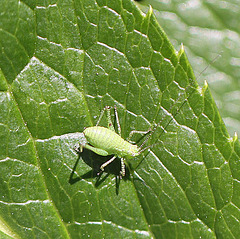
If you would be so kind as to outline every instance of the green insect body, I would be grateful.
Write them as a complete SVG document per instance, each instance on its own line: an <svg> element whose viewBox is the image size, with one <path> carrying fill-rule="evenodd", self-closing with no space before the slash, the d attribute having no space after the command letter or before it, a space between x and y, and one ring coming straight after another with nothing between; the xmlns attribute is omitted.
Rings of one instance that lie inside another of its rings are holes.
<svg viewBox="0 0 240 239"><path fill-rule="evenodd" d="M83 132L86 138L87 142L91 144L95 149L93 150L97 149L98 155L99 153L99 148L101 153L100 155L104 156L111 155L115 155L120 158L122 158L131 159L140 154L140 150L137 145L132 144L125 140L119 135L115 132L110 129L104 127L98 126L92 126L94 127L89 127L84 130Z"/></svg>
<svg viewBox="0 0 240 239"><path fill-rule="evenodd" d="M125 176L125 168L124 159L131 159L138 155L145 150L140 147L125 140L121 136L121 129L120 125L117 110L115 106L115 113L118 129L118 134L116 133L111 120L110 110L111 108L107 105L103 110L100 116L96 126L86 128L82 134L82 142L80 142L80 153L85 148L94 152L99 155L103 156L114 155L111 159L101 165L100 169L103 171L106 166L112 162L118 157L121 159L121 170L120 172L121 176ZM107 113L108 128L104 127L98 125L102 118L105 110ZM129 140L133 134L137 133L144 134L149 132L150 130L146 131L130 131Z"/></svg>

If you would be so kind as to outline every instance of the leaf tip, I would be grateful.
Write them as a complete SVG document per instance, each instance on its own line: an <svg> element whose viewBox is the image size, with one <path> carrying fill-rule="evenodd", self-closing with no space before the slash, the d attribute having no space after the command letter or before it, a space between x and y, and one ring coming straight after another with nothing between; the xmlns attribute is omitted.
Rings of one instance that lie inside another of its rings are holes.
<svg viewBox="0 0 240 239"><path fill-rule="evenodd" d="M234 142L238 140L238 137L237 132L235 132L232 140Z"/></svg>
<svg viewBox="0 0 240 239"><path fill-rule="evenodd" d="M182 54L185 52L183 43L181 43L180 50L179 52Z"/></svg>
<svg viewBox="0 0 240 239"><path fill-rule="evenodd" d="M184 46L182 42L180 48L180 50L178 52L178 59L180 59L183 54L185 54Z"/></svg>
<svg viewBox="0 0 240 239"><path fill-rule="evenodd" d="M153 12L153 9L151 5L149 5L149 11L152 15Z"/></svg>
<svg viewBox="0 0 240 239"><path fill-rule="evenodd" d="M149 5L149 9L146 15L146 16L150 18L150 17L153 13L153 9L151 5Z"/></svg>
<svg viewBox="0 0 240 239"><path fill-rule="evenodd" d="M202 92L205 92L208 88L208 84L206 80L205 79L204 84L202 90Z"/></svg>

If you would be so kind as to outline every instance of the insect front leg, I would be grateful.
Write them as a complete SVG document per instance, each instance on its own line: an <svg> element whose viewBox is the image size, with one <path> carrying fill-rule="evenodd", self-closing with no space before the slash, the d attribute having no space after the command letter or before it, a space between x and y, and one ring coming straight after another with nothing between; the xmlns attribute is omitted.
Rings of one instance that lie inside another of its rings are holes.
<svg viewBox="0 0 240 239"><path fill-rule="evenodd" d="M114 131L115 133L115 130L111 119L111 115L110 110L113 108L109 106L105 106L103 110L102 110L99 118L97 122L96 126L98 126L106 110L107 116L107 124L108 128Z"/></svg>
<svg viewBox="0 0 240 239"><path fill-rule="evenodd" d="M105 111L106 111L109 106L105 106L101 112L98 120L96 124L96 126L98 126L103 116Z"/></svg>
<svg viewBox="0 0 240 239"><path fill-rule="evenodd" d="M114 110L117 124L118 128L118 133L121 137L121 127L118 115L117 108L118 107L114 106Z"/></svg>

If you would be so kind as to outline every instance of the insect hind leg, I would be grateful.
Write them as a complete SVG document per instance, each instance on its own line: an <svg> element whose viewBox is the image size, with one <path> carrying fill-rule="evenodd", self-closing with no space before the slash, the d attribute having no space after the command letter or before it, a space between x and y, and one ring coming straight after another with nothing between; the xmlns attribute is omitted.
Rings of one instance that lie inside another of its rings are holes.
<svg viewBox="0 0 240 239"><path fill-rule="evenodd" d="M153 130L150 128L146 131L142 131L132 130L129 135L127 139L128 142L133 143L135 142L131 141L131 137L132 138L134 134L144 134L142 135L147 134Z"/></svg>
<svg viewBox="0 0 240 239"><path fill-rule="evenodd" d="M106 162L101 165L100 168L101 171L104 171L104 168L116 159L117 156L114 156Z"/></svg>
<svg viewBox="0 0 240 239"><path fill-rule="evenodd" d="M106 162L101 165L100 168L101 172L103 172L106 166L107 166L114 161L117 157L118 156L114 156ZM121 158L121 163L120 178L121 178L125 176L126 172L124 160L124 158Z"/></svg>
<svg viewBox="0 0 240 239"><path fill-rule="evenodd" d="M121 158L121 166L120 177L124 177L126 172L124 171L126 171L125 168L124 158Z"/></svg>

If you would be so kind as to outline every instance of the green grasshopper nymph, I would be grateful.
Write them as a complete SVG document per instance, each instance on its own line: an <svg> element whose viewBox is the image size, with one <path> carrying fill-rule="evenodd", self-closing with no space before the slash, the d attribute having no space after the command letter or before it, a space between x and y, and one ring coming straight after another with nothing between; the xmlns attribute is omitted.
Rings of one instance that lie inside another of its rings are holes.
<svg viewBox="0 0 240 239"><path fill-rule="evenodd" d="M121 128L118 115L116 105L114 109L118 130L117 134L115 130L111 118L110 109L113 107L106 106L102 111L96 126L86 128L82 133L79 148L79 152L82 152L83 148L90 150L99 155L103 156L114 155L113 157L104 163L100 166L100 170L104 172L104 168L116 159L117 157L121 159L121 164L120 177L125 176L125 160L131 159L139 155L144 151L157 144L156 143L149 146L143 147L148 140L157 129L160 125L160 122L154 126L152 130L150 129L146 131L137 131L135 130L131 131L127 139L126 140L121 137ZM140 146L133 144L130 140L133 135L138 133L139 134L145 134L149 133L146 138ZM184 100L169 122L163 127L166 128L190 97L197 89L193 87L191 92ZM107 127L98 126L105 112L107 113ZM211 63L217 60L220 55L216 56L211 62ZM208 65L199 75L198 77L207 69ZM186 93L190 86L192 85L188 85L185 90ZM169 111L170 112L174 104ZM179 98L182 96L180 94Z"/></svg>
<svg viewBox="0 0 240 239"><path fill-rule="evenodd" d="M120 177L125 176L125 162L124 164L125 159L131 159L139 155L144 151L150 147L150 146L142 148L147 141L146 139L140 147L130 142L131 137L136 133L141 134L146 134L151 131L150 129L147 131L137 131L135 130L130 132L129 136L126 140L121 137L121 128L119 120L116 105L114 108L115 115L118 128L118 134L115 130L111 118L110 111L111 107L106 106L103 110L96 125L91 127L86 128L82 133L83 134L81 142L80 141L79 151L82 152L83 148L90 150L99 155L103 156L114 155L111 159L101 165L100 170L103 171L105 167L116 159L117 157L121 159L121 166ZM103 116L105 111L107 112L107 123L108 127L98 126Z"/></svg>

